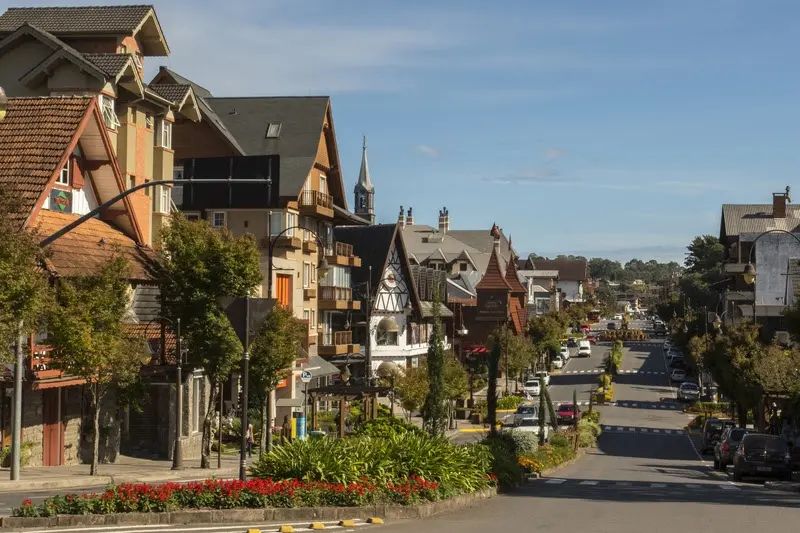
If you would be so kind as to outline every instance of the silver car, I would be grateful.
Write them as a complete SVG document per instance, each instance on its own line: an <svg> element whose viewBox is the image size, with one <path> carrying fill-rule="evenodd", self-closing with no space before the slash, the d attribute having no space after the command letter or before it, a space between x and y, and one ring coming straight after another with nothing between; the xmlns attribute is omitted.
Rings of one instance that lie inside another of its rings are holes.
<svg viewBox="0 0 800 533"><path fill-rule="evenodd" d="M699 400L700 394L700 390L698 385L692 382L683 382L679 387L677 393L677 399L680 401L694 401Z"/></svg>

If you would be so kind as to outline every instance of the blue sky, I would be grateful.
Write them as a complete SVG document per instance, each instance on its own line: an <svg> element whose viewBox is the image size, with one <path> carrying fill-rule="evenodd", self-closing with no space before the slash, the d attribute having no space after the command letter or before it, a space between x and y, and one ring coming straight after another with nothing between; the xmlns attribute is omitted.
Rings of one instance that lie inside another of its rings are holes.
<svg viewBox="0 0 800 533"><path fill-rule="evenodd" d="M798 65L800 1L687 0L459 1L252 0L200 1L167 0L154 2L173 55L168 58L146 58L149 70L163 63L209 88L216 96L331 94L347 192L351 193L359 168L361 134L366 132L379 222L394 222L400 205L413 206L417 222L436 225L438 208L448 206L454 228L488 230L494 221L510 234L518 251L543 254L576 253L627 260L632 257L682 260L686 245L693 235L718 232L721 203L770 203L771 193L783 190L800 169L800 71ZM71 1L51 4L109 3Z"/></svg>

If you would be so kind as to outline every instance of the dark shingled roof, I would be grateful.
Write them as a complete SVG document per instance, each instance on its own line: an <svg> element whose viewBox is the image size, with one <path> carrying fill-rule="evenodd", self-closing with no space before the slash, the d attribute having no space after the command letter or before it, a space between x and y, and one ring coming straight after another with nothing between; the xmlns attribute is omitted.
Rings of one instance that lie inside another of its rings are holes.
<svg viewBox="0 0 800 533"><path fill-rule="evenodd" d="M589 278L588 273L588 264L586 260L572 259L556 259L552 260L538 259L533 259L533 270L557 270L559 279L563 281L585 281Z"/></svg>
<svg viewBox="0 0 800 533"><path fill-rule="evenodd" d="M295 197L300 193L314 164L330 99L326 96L319 97L251 97L229 98L202 98L213 109L242 147L247 155L280 155L280 195L284 197ZM267 127L271 123L281 123L279 138L266 138Z"/></svg>
<svg viewBox="0 0 800 533"><path fill-rule="evenodd" d="M82 54L86 59L111 76L118 76L126 66L130 63L131 59L130 54L121 54L103 53L101 54Z"/></svg>
<svg viewBox="0 0 800 533"><path fill-rule="evenodd" d="M112 6L53 7L10 8L0 16L0 33L10 33L26 22L36 25L45 31L55 35L64 34L124 34L136 32L143 20L153 9L153 5L118 5Z"/></svg>
<svg viewBox="0 0 800 533"><path fill-rule="evenodd" d="M179 103L184 99L191 89L191 85L187 84L152 84L147 86L158 95L174 103Z"/></svg>
<svg viewBox="0 0 800 533"><path fill-rule="evenodd" d="M379 224L370 226L341 226L333 228L335 240L352 245L354 254L362 259L362 268L351 268L351 282L354 286L369 281L369 267L372 266L373 278L371 288L373 298L378 290L379 283L375 283L382 275L397 228L397 224ZM404 274L410 278L411 272Z"/></svg>

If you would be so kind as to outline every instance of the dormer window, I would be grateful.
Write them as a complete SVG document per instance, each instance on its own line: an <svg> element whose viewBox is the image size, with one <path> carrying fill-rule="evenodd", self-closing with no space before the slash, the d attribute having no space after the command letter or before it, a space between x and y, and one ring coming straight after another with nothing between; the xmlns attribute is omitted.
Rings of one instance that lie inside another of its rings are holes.
<svg viewBox="0 0 800 533"><path fill-rule="evenodd" d="M279 138L281 129L282 127L282 123L269 123L266 131L265 138Z"/></svg>
<svg viewBox="0 0 800 533"><path fill-rule="evenodd" d="M68 159L65 165L61 170L59 175L56 181L56 183L63 185L69 186L71 177L70 172L70 160Z"/></svg>

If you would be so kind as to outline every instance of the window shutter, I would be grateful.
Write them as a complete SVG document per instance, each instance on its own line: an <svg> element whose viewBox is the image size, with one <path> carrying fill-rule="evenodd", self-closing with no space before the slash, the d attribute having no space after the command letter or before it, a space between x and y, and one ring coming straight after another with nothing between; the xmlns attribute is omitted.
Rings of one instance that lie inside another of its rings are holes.
<svg viewBox="0 0 800 533"><path fill-rule="evenodd" d="M70 173L72 181L72 187L78 189L82 189L85 183L80 163L77 157L72 157L70 161Z"/></svg>

